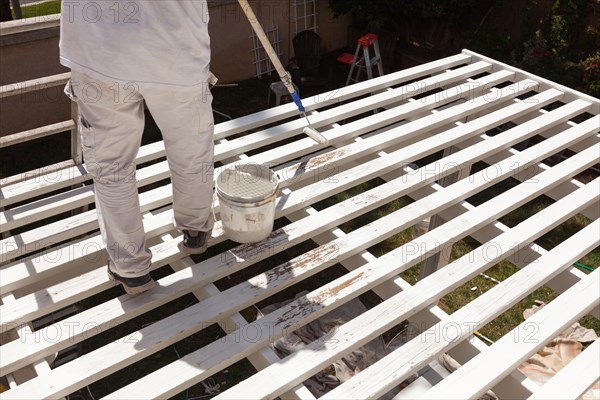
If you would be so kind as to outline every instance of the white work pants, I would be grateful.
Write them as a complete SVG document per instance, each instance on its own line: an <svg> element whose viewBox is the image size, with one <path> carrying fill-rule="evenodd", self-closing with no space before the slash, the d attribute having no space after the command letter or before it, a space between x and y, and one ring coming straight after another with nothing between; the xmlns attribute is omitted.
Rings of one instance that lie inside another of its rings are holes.
<svg viewBox="0 0 600 400"><path fill-rule="evenodd" d="M172 182L174 225L179 230L211 231L213 223L211 212L213 193L213 117L211 105L212 97L207 85L196 90L175 90L135 83L120 84L115 82L100 81L80 72L73 70L70 84L73 100L77 102L80 114L79 128L82 139L85 167L93 177L97 213L102 237L110 258L112 270L121 276L134 277L146 274L151 264L151 253L146 245L137 189L135 161L140 145L144 128L144 101L162 133Z"/></svg>

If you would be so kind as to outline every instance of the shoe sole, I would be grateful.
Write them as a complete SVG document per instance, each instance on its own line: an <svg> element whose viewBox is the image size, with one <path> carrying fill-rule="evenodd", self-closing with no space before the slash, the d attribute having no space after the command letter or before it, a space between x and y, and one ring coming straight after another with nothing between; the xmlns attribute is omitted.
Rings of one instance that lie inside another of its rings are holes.
<svg viewBox="0 0 600 400"><path fill-rule="evenodd" d="M154 288L156 284L154 280L152 280L143 285L132 287L127 285L122 281L116 278L108 271L108 276L111 281L120 283L123 287L127 294L131 295L135 295L140 294L153 288Z"/></svg>
<svg viewBox="0 0 600 400"><path fill-rule="evenodd" d="M200 247L196 248L191 248L183 245L183 242L179 242L181 243L178 243L178 247L181 252L188 255L197 255L206 252L208 245L206 244Z"/></svg>

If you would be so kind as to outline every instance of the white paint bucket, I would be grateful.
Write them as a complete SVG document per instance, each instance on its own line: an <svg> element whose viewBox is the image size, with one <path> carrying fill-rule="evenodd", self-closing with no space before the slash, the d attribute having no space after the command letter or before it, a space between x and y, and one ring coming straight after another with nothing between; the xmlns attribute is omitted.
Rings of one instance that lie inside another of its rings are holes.
<svg viewBox="0 0 600 400"><path fill-rule="evenodd" d="M223 170L219 175L216 181L216 191L220 206L220 213L224 232L229 239L239 243L255 243L267 238L272 231L275 211L275 202L279 187L279 183L275 174L267 167L256 164L241 164Z"/></svg>

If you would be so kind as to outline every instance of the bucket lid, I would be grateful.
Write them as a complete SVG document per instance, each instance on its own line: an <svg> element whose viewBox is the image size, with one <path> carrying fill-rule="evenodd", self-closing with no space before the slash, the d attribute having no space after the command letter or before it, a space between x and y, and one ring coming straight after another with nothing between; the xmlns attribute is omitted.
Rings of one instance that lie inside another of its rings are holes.
<svg viewBox="0 0 600 400"><path fill-rule="evenodd" d="M237 201L248 202L260 201L271 196L277 191L279 183L274 172L265 166L258 164L238 164L222 171L219 175L216 181L216 189L218 194L226 198Z"/></svg>

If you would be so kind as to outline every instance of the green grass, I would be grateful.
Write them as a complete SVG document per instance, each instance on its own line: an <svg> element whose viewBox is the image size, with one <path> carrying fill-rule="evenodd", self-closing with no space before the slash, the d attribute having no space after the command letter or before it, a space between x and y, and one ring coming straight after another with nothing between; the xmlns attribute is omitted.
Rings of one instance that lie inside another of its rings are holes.
<svg viewBox="0 0 600 400"><path fill-rule="evenodd" d="M22 14L22 18L29 18L39 16L55 14L60 13L61 6L61 2L58 0L53 0L47 2L31 5L26 5L21 7Z"/></svg>
<svg viewBox="0 0 600 400"><path fill-rule="evenodd" d="M548 303L559 295L547 286L542 286L531 293L515 305L482 328L480 332L492 340L497 340L524 320L522 314L524 310L532 306L536 300ZM457 310L495 285L491 280L478 276L463 285L441 299L440 306L444 311L451 313ZM569 219L536 240L535 243L546 250L550 250L592 222L583 215L578 214ZM553 200L545 196L539 197L514 210L500 218L500 222L512 227L552 204ZM518 271L517 267L508 261L504 260L488 270L486 274L498 280L502 281ZM469 200L475 204L479 204L491 197L517 184L516 180L508 179ZM456 259L469 252L480 244L470 238L466 238L455 244L452 250L451 261ZM598 247L577 261L594 269L600 265L600 247ZM586 315L579 323L600 333L600 320ZM585 274L591 272L584 269ZM584 177L583 181L590 181Z"/></svg>

